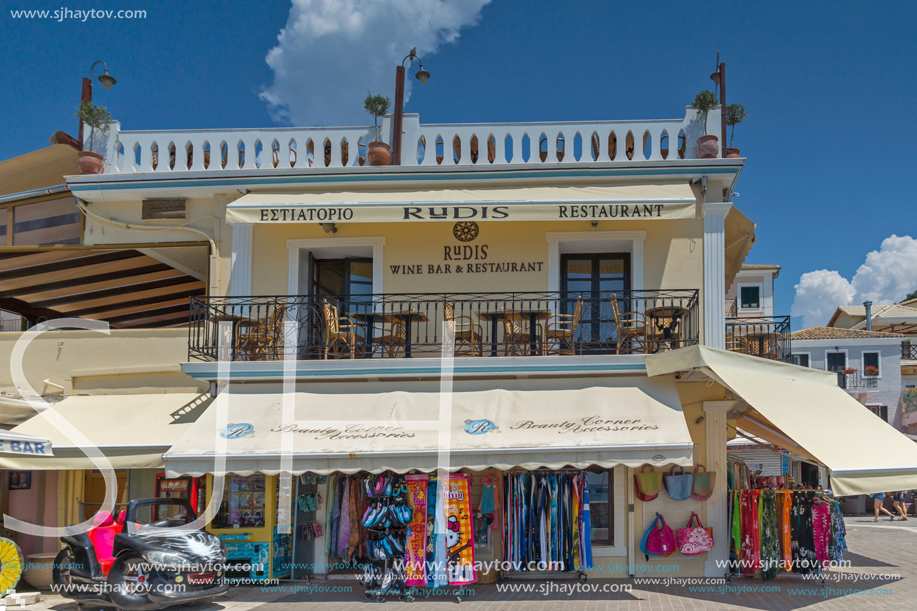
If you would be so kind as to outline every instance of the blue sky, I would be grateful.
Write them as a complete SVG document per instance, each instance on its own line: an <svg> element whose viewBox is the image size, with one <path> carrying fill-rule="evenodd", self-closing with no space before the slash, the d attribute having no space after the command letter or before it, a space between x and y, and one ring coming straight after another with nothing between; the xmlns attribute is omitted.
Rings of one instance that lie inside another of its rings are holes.
<svg viewBox="0 0 917 611"><path fill-rule="evenodd" d="M358 0L297 0L303 12L347 23L351 4L361 10L369 25L359 37L342 29L327 39L313 34L329 24L312 20L313 38L290 32L273 67L300 71L282 83L265 60L291 16L289 0L152 2L94 0L84 3L3 0L0 56L6 57L0 101L6 110L0 160L44 146L55 129L75 133L80 81L95 59L104 59L119 83L108 92L96 85L95 101L107 106L125 129L271 127L279 115L314 124L370 123L354 90L393 94L395 55L403 56L415 43L424 50L424 66L434 74L427 85L414 88L405 110L419 113L424 123L678 118L698 90L708 87L718 48L727 66L729 102L742 102L751 114L737 130L735 143L748 158L734 203L758 224L759 239L748 261L783 265L777 288L777 311L788 314L801 274L815 270L836 270L840 275L811 277L810 302L894 293L898 285L917 291L917 262L895 252L912 253L911 242L881 245L890 235L915 235L917 182L910 179L917 156L917 78L917 2L740 2L494 1L478 9L483 0L386 0L374 14ZM39 20L13 19L9 9L144 9L146 19ZM285 113L268 104L272 94L285 99L311 99L317 102ZM870 251L878 251L870 271L854 277ZM321 101L337 110L313 116Z"/></svg>

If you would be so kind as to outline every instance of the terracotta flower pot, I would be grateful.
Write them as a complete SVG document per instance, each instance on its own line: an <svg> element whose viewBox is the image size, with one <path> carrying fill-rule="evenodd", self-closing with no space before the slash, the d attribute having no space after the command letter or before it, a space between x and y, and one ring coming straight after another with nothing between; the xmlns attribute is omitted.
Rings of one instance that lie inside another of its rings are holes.
<svg viewBox="0 0 917 611"><path fill-rule="evenodd" d="M740 149L736 148L726 148L726 158L739 158L740 156Z"/></svg>
<svg viewBox="0 0 917 611"><path fill-rule="evenodd" d="M391 152L388 144L378 141L373 141L368 144L367 158L371 166L385 166L390 165L391 159Z"/></svg>
<svg viewBox="0 0 917 611"><path fill-rule="evenodd" d="M21 575L28 584L40 590L50 590L52 582L52 570L56 553L37 553L28 556L27 568Z"/></svg>
<svg viewBox="0 0 917 611"><path fill-rule="evenodd" d="M78 158L78 167L82 175L83 174L101 174L103 171L103 157L99 154L87 151L80 151Z"/></svg>
<svg viewBox="0 0 917 611"><path fill-rule="evenodd" d="M697 148L696 150L698 158L717 158L719 150L718 143L718 137L714 135L706 135L697 139Z"/></svg>

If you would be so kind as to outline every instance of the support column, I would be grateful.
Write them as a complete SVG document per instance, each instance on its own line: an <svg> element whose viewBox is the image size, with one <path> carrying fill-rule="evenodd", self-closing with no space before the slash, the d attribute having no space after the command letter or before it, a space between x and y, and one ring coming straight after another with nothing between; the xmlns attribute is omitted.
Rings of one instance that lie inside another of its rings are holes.
<svg viewBox="0 0 917 611"><path fill-rule="evenodd" d="M729 201L722 203L704 203L704 242L703 246L704 268L704 345L725 350L725 274L725 218L732 205Z"/></svg>
<svg viewBox="0 0 917 611"><path fill-rule="evenodd" d="M231 270L229 294L235 297L246 297L252 295L252 264L253 224L237 223L232 225L233 229L231 260Z"/></svg>
<svg viewBox="0 0 917 611"><path fill-rule="evenodd" d="M704 401L703 408L705 415L705 468L717 473L713 494L706 502L706 521L705 526L713 528L715 545L712 550L707 552L704 573L705 577L722 577L727 571L726 564L729 559L729 522L727 498L726 462L727 436L726 423L728 411L735 405L735 401Z"/></svg>

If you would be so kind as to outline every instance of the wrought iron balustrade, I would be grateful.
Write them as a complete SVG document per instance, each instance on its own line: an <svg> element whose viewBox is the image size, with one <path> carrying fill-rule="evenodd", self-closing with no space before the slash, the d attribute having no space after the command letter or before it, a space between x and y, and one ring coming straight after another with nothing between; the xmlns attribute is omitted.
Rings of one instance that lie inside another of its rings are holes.
<svg viewBox="0 0 917 611"><path fill-rule="evenodd" d="M790 316L775 316L773 317L739 318L726 318L726 346L727 350L785 362L792 362L790 332Z"/></svg>
<svg viewBox="0 0 917 611"><path fill-rule="evenodd" d="M842 372L837 372L838 380L838 387L845 389L873 389L878 388L878 376L874 376L866 375L856 370L855 372L846 374Z"/></svg>
<svg viewBox="0 0 917 611"><path fill-rule="evenodd" d="M338 296L194 297L191 301L189 333L189 359L212 360L251 360L359 358L441 357L445 328L454 330L456 357L536 356L650 353L697 344L699 340L698 290L688 289L670 290L587 293L490 293L386 294Z"/></svg>

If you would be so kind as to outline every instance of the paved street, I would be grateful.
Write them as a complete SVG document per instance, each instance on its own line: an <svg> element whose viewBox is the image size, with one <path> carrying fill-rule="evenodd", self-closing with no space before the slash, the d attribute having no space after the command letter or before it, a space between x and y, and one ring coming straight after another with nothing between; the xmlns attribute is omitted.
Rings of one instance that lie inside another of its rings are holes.
<svg viewBox="0 0 917 611"><path fill-rule="evenodd" d="M690 586L647 585L626 581L589 580L585 587L606 590L626 582L634 586L630 592L578 592L558 591L559 587L570 588L575 582L565 580L551 583L514 581L510 585L528 585L531 592L511 592L493 585L476 585L462 597L461 609L494 611L511 610L598 610L613 609L692 610L749 609L774 610L813 609L818 611L840 609L913 609L917 593L917 521L871 523L871 517L847 517L850 568L830 576L824 589L819 582L805 582L797 578L781 578L766 584L759 581L735 580L728 584L714 584L715 591L692 591ZM348 593L332 593L321 591L291 593L287 584L284 591L263 591L259 588L237 588L214 604L175 607L183 611L291 611L300 609L345 610L364 603L362 589L358 586ZM455 609L456 597L437 596L426 599L420 597L413 603L400 603L391 596L386 609ZM27 608L36 610L75 611L75 605L59 597L49 595L38 604ZM317 588L350 584L341 581L315 581L310 586ZM763 586L772 590L762 593Z"/></svg>

